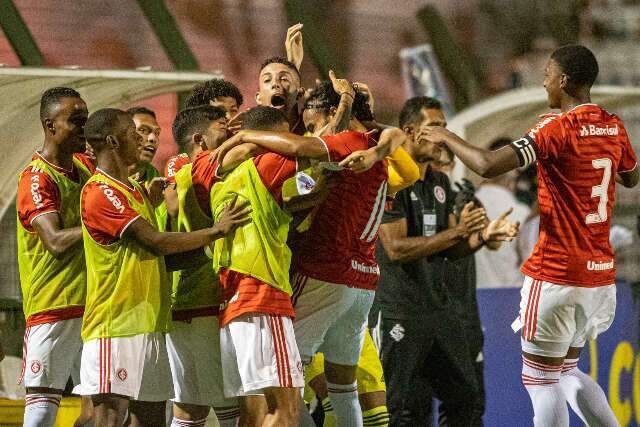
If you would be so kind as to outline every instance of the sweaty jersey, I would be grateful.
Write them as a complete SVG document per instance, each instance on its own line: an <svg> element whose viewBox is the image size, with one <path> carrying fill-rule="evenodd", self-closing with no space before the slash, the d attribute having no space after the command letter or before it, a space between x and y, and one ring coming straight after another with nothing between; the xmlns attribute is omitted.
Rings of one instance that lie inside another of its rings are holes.
<svg viewBox="0 0 640 427"><path fill-rule="evenodd" d="M175 176L180 169L191 162L190 159L186 153L182 153L177 155L170 158L167 162L165 166L164 175L167 179L168 183L172 184L176 184Z"/></svg>
<svg viewBox="0 0 640 427"><path fill-rule="evenodd" d="M359 174L346 170L340 172L336 186L318 210L309 230L295 237L292 243L293 261L294 271L319 280L358 288L375 289L379 276L379 267L375 257L375 250L378 229L382 218L387 190L387 163L383 161L376 164L366 172ZM369 134L350 131L331 136L321 137L329 152L330 162L340 161L354 151L365 150L376 144Z"/></svg>
<svg viewBox="0 0 640 427"><path fill-rule="evenodd" d="M538 178L538 197L540 208L540 231L538 241L531 255L522 268L523 273L533 278L558 284L591 287L613 284L615 278L615 258L609 239L612 211L615 199L615 177L617 173L630 171L637 167L637 158L631 146L623 123L619 118L594 104L582 104L565 113L547 115L521 139L512 143L523 167L537 160Z"/></svg>

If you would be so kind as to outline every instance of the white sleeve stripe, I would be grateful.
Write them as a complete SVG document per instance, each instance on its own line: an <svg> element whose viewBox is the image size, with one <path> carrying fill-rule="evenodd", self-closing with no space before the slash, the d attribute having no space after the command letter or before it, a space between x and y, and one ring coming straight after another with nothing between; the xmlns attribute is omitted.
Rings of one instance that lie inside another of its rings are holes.
<svg viewBox="0 0 640 427"><path fill-rule="evenodd" d="M331 162L332 161L329 149L327 145L321 137L315 137L320 140L320 141L323 145L327 153L327 157L329 162Z"/></svg>
<svg viewBox="0 0 640 427"><path fill-rule="evenodd" d="M138 215L133 218L124 226L119 235L119 238L123 238L122 237L124 233L133 222L140 218L140 215Z"/></svg>
<svg viewBox="0 0 640 427"><path fill-rule="evenodd" d="M618 171L618 173L626 173L634 171L638 166L638 165L637 161L636 163L633 168L632 168L628 170L622 171Z"/></svg>
<svg viewBox="0 0 640 427"><path fill-rule="evenodd" d="M39 217L45 215L52 213L58 213L58 211L54 209L55 210L51 210L39 213L32 218L30 222L30 225L32 225L34 220Z"/></svg>

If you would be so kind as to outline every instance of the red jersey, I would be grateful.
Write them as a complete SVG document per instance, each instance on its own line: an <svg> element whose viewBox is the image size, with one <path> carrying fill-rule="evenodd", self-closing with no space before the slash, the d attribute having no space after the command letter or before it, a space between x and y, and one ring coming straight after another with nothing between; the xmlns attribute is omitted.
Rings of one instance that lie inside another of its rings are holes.
<svg viewBox="0 0 640 427"><path fill-rule="evenodd" d="M617 173L631 171L637 166L637 158L631 146L623 123L619 118L594 104L582 104L565 113L547 115L521 139L512 143L520 159L521 166L525 166L537 160L538 178L538 199L540 207L540 229L538 241L531 255L521 269L523 273L536 279L558 284L588 287L609 285L615 282L615 258L609 239L612 211L615 199L615 177Z"/></svg>
<svg viewBox="0 0 640 427"><path fill-rule="evenodd" d="M168 183L175 184L175 174L183 167L192 162L186 153L182 153L177 155L170 158L167 162L165 166L164 175L167 179Z"/></svg>
<svg viewBox="0 0 640 427"><path fill-rule="evenodd" d="M245 274L223 269L220 273L220 280L223 290L223 301L229 302L220 312L219 323L222 328L230 321L243 314L252 313L273 314L294 317L294 312L291 300L288 294ZM262 182L278 203L282 205L282 185L288 179L296 175L297 167L296 161L274 153L267 153L253 158L255 165Z"/></svg>
<svg viewBox="0 0 640 427"><path fill-rule="evenodd" d="M84 188L82 194L82 207L81 212L83 224L93 239L99 244L108 245L120 239L126 230L140 215L130 206L126 197L119 189L102 182L90 182ZM130 183L120 181L98 168L95 173L103 175L119 183L122 187L127 188L140 203L144 203L144 197ZM90 211L85 211L88 206Z"/></svg>
<svg viewBox="0 0 640 427"><path fill-rule="evenodd" d="M21 173L18 185L16 201L18 216L19 220L26 230L33 232L32 222L36 217L53 212L57 212L60 208L60 196L58 187L50 176L39 169L29 166ZM67 170L50 162L43 157L40 153L36 152L32 157L33 160L39 159L74 182L79 182L79 175L75 165L71 170Z"/></svg>
<svg viewBox="0 0 640 427"><path fill-rule="evenodd" d="M379 268L375 256L375 248L378 235L378 230L383 214L387 188L387 168L386 161L376 163L369 171L359 174L346 170L340 172L338 183L318 210L308 231L296 236L292 244L293 259L292 263L294 271L319 280L358 288L375 289L379 276ZM376 144L375 140L368 134L350 131L322 138L327 147L331 161L340 161L355 151L365 150Z"/></svg>

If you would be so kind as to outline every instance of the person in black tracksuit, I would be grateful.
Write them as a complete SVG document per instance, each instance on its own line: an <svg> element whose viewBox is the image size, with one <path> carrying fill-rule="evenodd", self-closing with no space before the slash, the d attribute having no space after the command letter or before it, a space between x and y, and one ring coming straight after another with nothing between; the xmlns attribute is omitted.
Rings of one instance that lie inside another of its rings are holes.
<svg viewBox="0 0 640 427"><path fill-rule="evenodd" d="M387 398L390 415L390 426L408 426L431 425L429 414L431 391L442 402L443 424L453 426L472 426L481 424L482 408L478 403L482 398L471 357L470 340L465 330L467 324L453 300L449 259L459 259L470 255L486 243L494 247L500 245L496 241L504 237L506 224L495 221L488 227L483 209L475 208L471 202L463 208L458 222L454 214L454 195L446 175L432 169L431 165L441 156L440 148L420 139L419 128L425 125L444 125L444 117L438 102L425 96L408 100L400 116L400 124L408 136L405 148L421 168L421 178L412 186L398 193L385 212L380 229L377 256L380 266L380 279L376 296L381 315L381 356L387 389Z"/></svg>

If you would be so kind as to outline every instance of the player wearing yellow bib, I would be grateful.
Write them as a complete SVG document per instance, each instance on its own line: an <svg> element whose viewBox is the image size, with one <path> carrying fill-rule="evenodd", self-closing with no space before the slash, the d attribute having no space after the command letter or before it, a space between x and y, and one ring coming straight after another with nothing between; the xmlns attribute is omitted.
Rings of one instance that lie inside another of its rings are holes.
<svg viewBox="0 0 640 427"><path fill-rule="evenodd" d="M129 399L145 402L159 402L171 397L174 392L169 382L170 372L164 337L170 323L170 288L163 255L176 254L165 259L169 268L187 268L186 261L198 261L204 257L202 248L246 221L246 211L233 201L225 207L219 221L212 226L192 233L159 233L154 210L144 188L129 176L128 169L138 161L138 146L142 142L130 114L117 109L102 109L90 116L85 127L85 134L97 157L96 173L83 188L80 205L87 272L87 301L82 328L83 347L80 384L75 390L79 394L92 396L96 426L121 426L128 409L133 423L148 425L165 425L164 412L142 404L130 408Z"/></svg>
<svg viewBox="0 0 640 427"><path fill-rule="evenodd" d="M209 410L213 407L221 427L237 426L239 414L238 399L224 397L220 347L220 330L217 316L219 311L220 293L218 275L214 272L211 261L206 257L203 262L188 269L173 272L172 307L173 326L166 337L175 395L173 402L173 426L204 426ZM217 107L205 105L186 109L178 114L173 124L173 136L178 145L186 152L190 159L195 159L198 153L216 148L227 137L225 111ZM174 176L178 207L178 213L172 224L172 230L188 232L209 227L214 223L212 217L200 207L200 199L204 194L208 205L209 193L196 192L196 188L207 175L203 170L215 170L218 165L209 163L208 154L198 156L197 163L190 163L182 167Z"/></svg>
<svg viewBox="0 0 640 427"><path fill-rule="evenodd" d="M27 167L20 173L17 198L17 228L18 258L23 299L23 308L27 323L24 342L23 365L19 381L26 386L26 402L24 426L54 426L62 390L79 359L81 347L80 331L85 300L86 273L82 248L82 234L79 215L79 199L82 186L89 177L73 154L83 152L85 142L83 129L88 115L87 108L79 93L70 88L56 87L43 92L40 107L40 118L45 135L43 150L35 153Z"/></svg>

